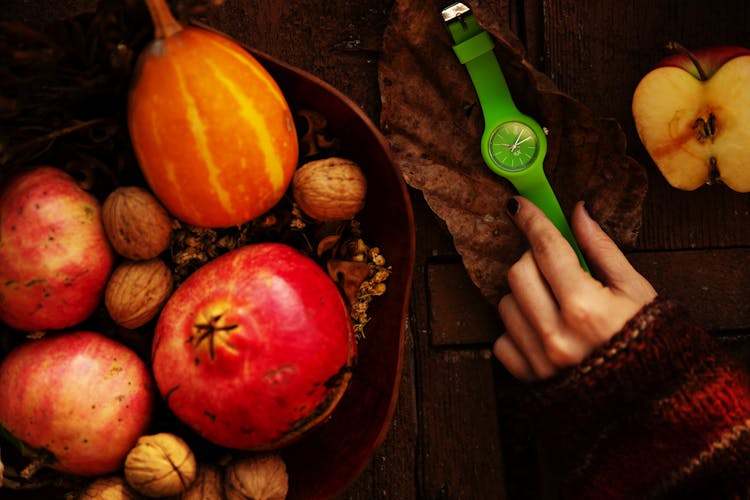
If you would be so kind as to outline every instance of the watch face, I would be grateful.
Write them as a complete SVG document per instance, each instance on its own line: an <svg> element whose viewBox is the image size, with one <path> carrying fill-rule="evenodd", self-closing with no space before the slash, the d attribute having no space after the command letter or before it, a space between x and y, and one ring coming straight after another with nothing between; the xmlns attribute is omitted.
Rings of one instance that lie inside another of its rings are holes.
<svg viewBox="0 0 750 500"><path fill-rule="evenodd" d="M539 150L539 140L534 130L524 123L516 121L511 121L499 125L491 132L488 145L490 157L499 168L509 171L520 171L531 165L537 157Z"/></svg>

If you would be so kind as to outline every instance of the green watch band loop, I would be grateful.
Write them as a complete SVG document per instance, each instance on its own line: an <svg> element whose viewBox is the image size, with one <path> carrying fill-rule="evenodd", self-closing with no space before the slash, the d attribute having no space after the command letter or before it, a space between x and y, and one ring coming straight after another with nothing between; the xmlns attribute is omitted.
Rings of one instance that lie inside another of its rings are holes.
<svg viewBox="0 0 750 500"><path fill-rule="evenodd" d="M480 33L464 41L454 45L453 49L460 63L465 64L476 58L494 50L494 42L488 33L482 30Z"/></svg>

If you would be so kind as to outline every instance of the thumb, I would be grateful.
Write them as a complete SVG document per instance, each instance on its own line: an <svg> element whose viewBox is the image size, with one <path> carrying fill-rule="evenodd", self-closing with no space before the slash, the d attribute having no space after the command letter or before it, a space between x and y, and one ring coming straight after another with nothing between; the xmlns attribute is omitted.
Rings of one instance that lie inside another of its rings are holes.
<svg viewBox="0 0 750 500"><path fill-rule="evenodd" d="M634 279L645 281L633 267L615 243L588 214L583 202L578 202L575 206L571 220L571 226L579 245L596 277L606 285L616 289L626 290L633 283Z"/></svg>

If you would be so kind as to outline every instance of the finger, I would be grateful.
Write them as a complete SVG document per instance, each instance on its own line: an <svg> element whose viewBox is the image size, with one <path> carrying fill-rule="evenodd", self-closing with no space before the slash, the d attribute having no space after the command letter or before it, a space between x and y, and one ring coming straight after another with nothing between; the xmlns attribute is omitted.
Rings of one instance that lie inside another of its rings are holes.
<svg viewBox="0 0 750 500"><path fill-rule="evenodd" d="M607 285L614 285L625 282L631 277L634 271L625 257L617 246L601 228L590 216L586 210L582 201L575 206L571 220L571 227L582 250L586 255L590 265L595 268L597 274Z"/></svg>
<svg viewBox="0 0 750 500"><path fill-rule="evenodd" d="M538 333L556 331L559 327L559 307L548 285L539 269L532 253L528 250L509 270L507 275L508 283L517 304L525 317Z"/></svg>
<svg viewBox="0 0 750 500"><path fill-rule="evenodd" d="M593 267L598 278L605 284L613 289L625 291L630 295L650 295L655 296L656 293L651 285L636 271L616 244L589 215L583 202L578 202L574 209L571 222L572 229L582 250L586 254L588 263Z"/></svg>
<svg viewBox="0 0 750 500"><path fill-rule="evenodd" d="M529 382L537 379L530 365L513 341L507 334L502 334L495 342L493 346L493 353L500 363L504 365L507 371L517 379Z"/></svg>
<svg viewBox="0 0 750 500"><path fill-rule="evenodd" d="M592 280L591 276L581 268L575 252L568 242L559 231L538 207L524 198L516 196L509 201L508 210L516 224L528 240L538 266L545 279L549 284L554 296L558 299L568 296L572 292L588 285ZM515 206L512 200L516 200L519 204Z"/></svg>
<svg viewBox="0 0 750 500"><path fill-rule="evenodd" d="M499 312L506 329L506 333L512 340L515 346L527 361L536 376L540 378L545 378L552 375L555 371L555 367L549 359L539 336L519 308L513 295L505 295L499 303Z"/></svg>

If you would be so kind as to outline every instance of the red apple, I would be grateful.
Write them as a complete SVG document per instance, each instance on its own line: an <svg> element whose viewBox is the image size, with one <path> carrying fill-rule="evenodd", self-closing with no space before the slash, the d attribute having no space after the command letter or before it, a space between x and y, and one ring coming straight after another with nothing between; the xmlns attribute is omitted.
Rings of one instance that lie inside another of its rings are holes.
<svg viewBox="0 0 750 500"><path fill-rule="evenodd" d="M188 278L168 300L157 323L152 349L152 367L158 388L175 415L212 443L236 449L273 449L292 442L327 418L347 387L356 350L356 344L348 310L336 285L313 260L292 247L278 243L261 243L240 248L211 261Z"/></svg>
<svg viewBox="0 0 750 500"><path fill-rule="evenodd" d="M638 135L653 160L668 182L674 187L685 190L693 190L703 185L719 181L738 192L750 192L750 70L750 50L740 47L712 47L690 52L674 44L681 51L662 60L655 69L645 75L636 88L632 100L632 111Z"/></svg>
<svg viewBox="0 0 750 500"><path fill-rule="evenodd" d="M39 167L21 173L10 179L0 193L0 320L17 329L29 331L68 328L85 320L100 303L105 285L113 265L114 257L101 222L99 201L79 187L74 179L62 170L51 167Z"/></svg>
<svg viewBox="0 0 750 500"><path fill-rule="evenodd" d="M98 333L79 331L49 335L39 340L29 341L12 350L0 365L0 425L16 438L37 451L44 450L53 456L49 466L57 470L78 475L95 475L113 472L121 467L128 452L147 428L153 407L153 384L146 364L129 348Z"/></svg>

